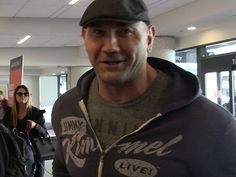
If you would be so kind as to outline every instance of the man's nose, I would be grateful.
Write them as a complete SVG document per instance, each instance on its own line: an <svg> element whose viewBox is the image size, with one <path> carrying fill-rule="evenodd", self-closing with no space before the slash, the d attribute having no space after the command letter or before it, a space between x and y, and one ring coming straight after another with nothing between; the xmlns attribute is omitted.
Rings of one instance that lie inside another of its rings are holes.
<svg viewBox="0 0 236 177"><path fill-rule="evenodd" d="M105 37L103 47L103 51L108 52L116 52L120 50L118 37L117 36L115 33L116 32L111 32L110 34Z"/></svg>

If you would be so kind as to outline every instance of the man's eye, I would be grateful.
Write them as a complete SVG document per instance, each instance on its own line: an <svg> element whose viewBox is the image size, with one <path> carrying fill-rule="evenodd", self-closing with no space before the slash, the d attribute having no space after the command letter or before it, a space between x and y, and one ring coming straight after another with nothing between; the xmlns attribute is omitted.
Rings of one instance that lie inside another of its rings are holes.
<svg viewBox="0 0 236 177"><path fill-rule="evenodd" d="M103 33L103 31L99 29L95 29L92 31L94 35L99 36L101 36Z"/></svg>
<svg viewBox="0 0 236 177"><path fill-rule="evenodd" d="M132 31L130 29L124 28L126 29L121 29L119 32L120 35L124 36L128 36L132 34Z"/></svg>

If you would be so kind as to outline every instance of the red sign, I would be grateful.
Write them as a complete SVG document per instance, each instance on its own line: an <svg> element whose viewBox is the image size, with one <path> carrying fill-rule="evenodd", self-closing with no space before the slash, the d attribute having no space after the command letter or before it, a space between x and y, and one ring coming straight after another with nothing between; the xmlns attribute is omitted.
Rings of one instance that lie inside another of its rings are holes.
<svg viewBox="0 0 236 177"><path fill-rule="evenodd" d="M23 82L23 56L21 56L10 60L10 69L9 80L9 84L8 101L10 105L11 105L13 101L14 91L17 86L22 84Z"/></svg>

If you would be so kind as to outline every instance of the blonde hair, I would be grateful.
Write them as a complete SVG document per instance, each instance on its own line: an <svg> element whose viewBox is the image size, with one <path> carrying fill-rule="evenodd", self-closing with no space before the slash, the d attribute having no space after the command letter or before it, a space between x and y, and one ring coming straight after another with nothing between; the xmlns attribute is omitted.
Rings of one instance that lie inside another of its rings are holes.
<svg viewBox="0 0 236 177"><path fill-rule="evenodd" d="M18 91L18 90L22 88L29 94L27 103L26 104L27 113L31 113L32 109L32 98L30 94L29 93L29 89L24 85L19 85L15 88L14 92L13 103L11 109L11 119L13 128L16 128L17 127L18 115L19 109L18 104L16 100L16 94Z"/></svg>

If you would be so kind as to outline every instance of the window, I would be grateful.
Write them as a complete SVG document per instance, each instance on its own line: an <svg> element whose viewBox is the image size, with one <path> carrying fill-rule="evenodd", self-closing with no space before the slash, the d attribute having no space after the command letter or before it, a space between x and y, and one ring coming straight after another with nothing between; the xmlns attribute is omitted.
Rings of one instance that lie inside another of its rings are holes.
<svg viewBox="0 0 236 177"><path fill-rule="evenodd" d="M191 48L193 49L189 49L178 51L176 51L176 57L175 61L178 66L196 75L197 75L197 52L196 48Z"/></svg>
<svg viewBox="0 0 236 177"><path fill-rule="evenodd" d="M62 74L58 76L59 84L59 95L61 95L67 91L67 74Z"/></svg>
<svg viewBox="0 0 236 177"><path fill-rule="evenodd" d="M224 54L234 52L236 52L236 40L232 40L232 41L223 42L215 44L209 45L206 46L206 51L208 56L215 55Z"/></svg>
<svg viewBox="0 0 236 177"><path fill-rule="evenodd" d="M53 105L55 101L58 97L58 83L57 76L40 76L39 81L39 97L40 109L45 109L46 111L46 113L44 115L47 127L51 125L51 113Z"/></svg>

